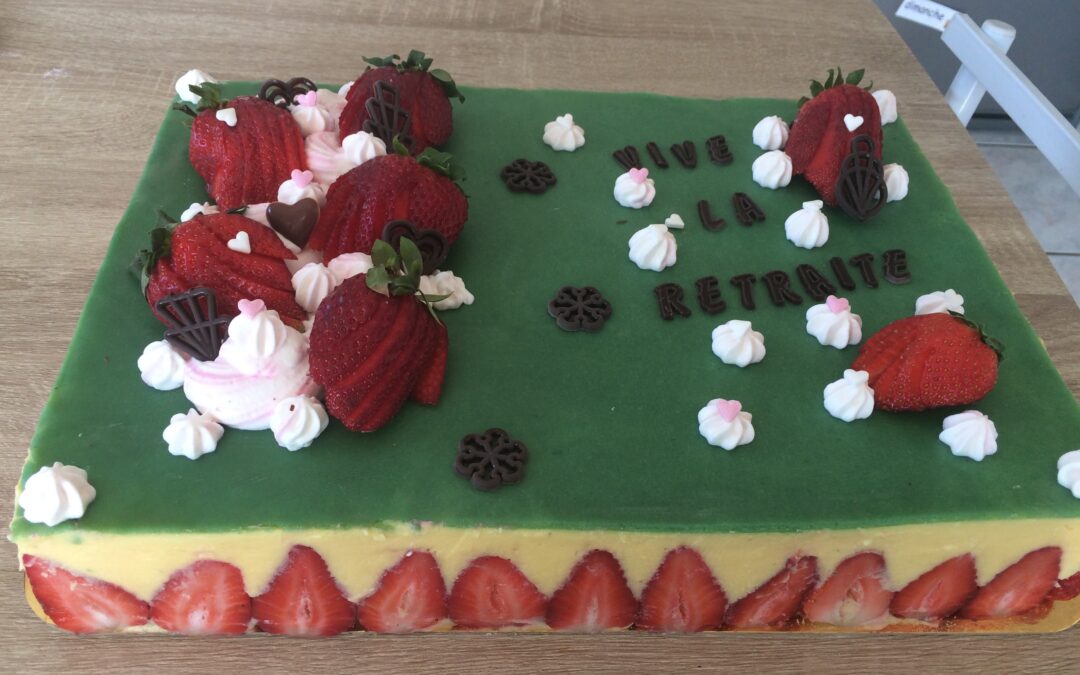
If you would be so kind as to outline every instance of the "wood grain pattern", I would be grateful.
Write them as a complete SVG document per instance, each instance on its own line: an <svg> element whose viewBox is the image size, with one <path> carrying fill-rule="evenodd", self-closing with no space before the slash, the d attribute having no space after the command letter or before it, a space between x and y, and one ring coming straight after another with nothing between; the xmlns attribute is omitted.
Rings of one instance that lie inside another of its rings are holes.
<svg viewBox="0 0 1080 675"><path fill-rule="evenodd" d="M226 80L315 75L328 83L350 80L363 68L359 57L422 48L468 85L643 91L686 96L797 96L808 80L832 64L866 68L875 81L896 92L906 122L995 262L1074 393L1080 391L1080 314L1002 187L913 56L876 8L865 0L756 2L571 0L399 0L388 2L341 0L297 4L272 0L101 1L0 4L0 80L5 96L0 119L0 323L0 492L14 486L38 415L47 397L111 232L134 188L177 75L196 65ZM1074 670L1080 653L1080 631L1046 636L969 637L943 636L710 635L670 637L639 634L597 637L538 635L464 635L393 638L357 635L317 642L262 637L204 640L143 636L77 638L44 626L24 605L14 546L0 545L0 670L104 671L126 669L202 672L257 668L273 670L369 670L385 672L505 671L808 670ZM0 499L0 522L7 526L13 503Z"/></svg>

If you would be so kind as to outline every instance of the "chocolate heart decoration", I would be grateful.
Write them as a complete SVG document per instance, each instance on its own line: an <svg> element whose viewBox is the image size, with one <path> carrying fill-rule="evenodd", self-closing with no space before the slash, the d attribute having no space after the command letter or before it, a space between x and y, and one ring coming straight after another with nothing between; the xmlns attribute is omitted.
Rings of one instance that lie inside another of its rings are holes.
<svg viewBox="0 0 1080 675"><path fill-rule="evenodd" d="M272 228L298 247L303 248L306 244L319 216L319 209L317 201L312 198L305 198L292 205L282 202L274 202L268 205L266 211L266 218Z"/></svg>
<svg viewBox="0 0 1080 675"><path fill-rule="evenodd" d="M446 258L450 249L443 234L435 230L418 229L412 222L397 219L386 224L381 238L388 243L397 252L401 238L405 237L413 241L419 250L423 261L423 275L432 274Z"/></svg>

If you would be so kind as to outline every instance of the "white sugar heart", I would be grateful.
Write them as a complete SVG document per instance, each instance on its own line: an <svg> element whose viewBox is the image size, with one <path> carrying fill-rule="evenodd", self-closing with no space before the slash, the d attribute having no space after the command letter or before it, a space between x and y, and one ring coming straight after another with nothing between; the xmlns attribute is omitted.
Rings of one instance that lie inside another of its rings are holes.
<svg viewBox="0 0 1080 675"><path fill-rule="evenodd" d="M216 119L225 123L230 127L235 127L237 123L236 109L232 108L223 108L216 111L215 115Z"/></svg>
<svg viewBox="0 0 1080 675"><path fill-rule="evenodd" d="M683 229L685 226L683 219L677 214L672 213L669 217L665 219L664 225L670 228Z"/></svg>
<svg viewBox="0 0 1080 675"><path fill-rule="evenodd" d="M227 247L234 251L250 255L251 251L250 237L246 231L240 230L235 236L235 237L227 242Z"/></svg>
<svg viewBox="0 0 1080 675"><path fill-rule="evenodd" d="M864 118L861 116L857 116L849 114L845 114L844 119L844 124L849 131L853 131L860 127L864 123Z"/></svg>

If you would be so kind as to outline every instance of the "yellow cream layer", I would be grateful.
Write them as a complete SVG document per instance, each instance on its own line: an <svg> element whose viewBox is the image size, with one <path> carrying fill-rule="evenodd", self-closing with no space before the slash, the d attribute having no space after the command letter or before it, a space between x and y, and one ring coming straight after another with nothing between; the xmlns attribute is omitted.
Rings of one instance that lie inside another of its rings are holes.
<svg viewBox="0 0 1080 675"><path fill-rule="evenodd" d="M352 600L365 596L376 586L379 576L410 548L427 549L436 554L448 587L470 560L482 555L497 555L510 559L547 595L559 587L575 563L590 549L607 549L620 560L632 590L639 595L668 550L683 544L701 551L731 600L745 595L773 575L796 552L818 556L823 578L844 558L863 549L884 553L893 585L898 589L943 560L967 551L975 555L980 583L984 583L1027 552L1047 545L1063 548L1062 578L1080 570L1080 519L1030 519L908 525L868 529L811 531L798 533L731 533L681 534L605 531L533 530L486 528L464 529L430 525L418 529L407 525L385 529L254 530L234 533L132 534L126 535L72 532L22 538L18 542L20 553L43 557L76 572L114 583L149 601L172 573L201 558L231 562L242 571L249 595L261 594L293 545L309 545L323 556L336 579Z"/></svg>

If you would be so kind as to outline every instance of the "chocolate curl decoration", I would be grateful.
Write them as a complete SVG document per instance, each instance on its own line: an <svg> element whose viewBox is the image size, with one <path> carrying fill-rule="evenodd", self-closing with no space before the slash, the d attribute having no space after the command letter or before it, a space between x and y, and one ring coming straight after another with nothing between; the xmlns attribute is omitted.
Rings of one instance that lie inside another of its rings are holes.
<svg viewBox="0 0 1080 675"><path fill-rule="evenodd" d="M449 250L449 246L443 234L435 230L419 229L412 222L403 220L396 220L387 223L380 238L385 241L396 251L400 251L400 242L402 238L408 238L415 244L420 253L423 262L422 273L426 275L432 274L447 257Z"/></svg>
<svg viewBox="0 0 1080 675"><path fill-rule="evenodd" d="M212 289L199 287L183 293L165 297L158 301L155 306L159 314L168 326L163 337L174 347L201 361L211 361L217 358L221 345L227 336L227 327L231 317L218 316L216 310L216 299Z"/></svg>
<svg viewBox="0 0 1080 675"><path fill-rule="evenodd" d="M622 149L614 151L612 155L615 160L627 170L638 168L642 168L640 155L636 147L632 145L628 145Z"/></svg>
<svg viewBox="0 0 1080 675"><path fill-rule="evenodd" d="M278 79L269 79L262 84L258 96L280 108L287 109L289 105L293 104L296 96L309 92L316 91L317 87L310 79L301 77L291 79L286 82Z"/></svg>
<svg viewBox="0 0 1080 675"><path fill-rule="evenodd" d="M851 141L851 152L842 163L835 193L838 205L848 214L860 221L864 221L878 212L887 201L887 190L882 163L874 156L875 144L869 136L859 135Z"/></svg>
<svg viewBox="0 0 1080 675"><path fill-rule="evenodd" d="M383 140L388 148L392 146L395 136L408 149L412 150L413 140L410 134L411 114L400 105L400 96L396 87L385 81L377 81L373 87L373 95L364 103L368 117L363 124L362 129Z"/></svg>

